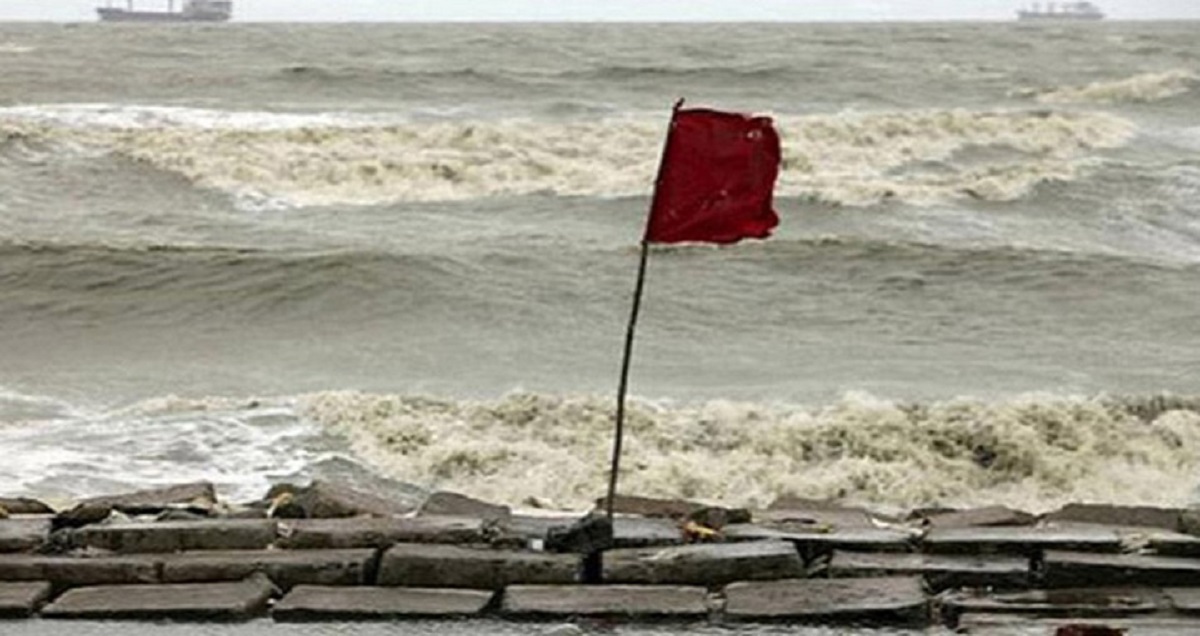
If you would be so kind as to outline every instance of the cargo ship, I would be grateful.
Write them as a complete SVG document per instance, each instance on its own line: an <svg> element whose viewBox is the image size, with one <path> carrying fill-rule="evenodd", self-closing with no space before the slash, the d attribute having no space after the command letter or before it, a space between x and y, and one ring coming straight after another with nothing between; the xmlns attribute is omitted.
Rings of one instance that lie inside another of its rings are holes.
<svg viewBox="0 0 1200 636"><path fill-rule="evenodd" d="M184 0L177 11L175 0L169 0L165 10L143 10L135 9L133 0L126 0L123 7L115 5L110 1L108 5L96 9L101 22L223 22L231 20L233 9L231 0Z"/></svg>
<svg viewBox="0 0 1200 636"><path fill-rule="evenodd" d="M1046 3L1044 6L1036 2L1028 9L1018 10L1018 19L1022 21L1095 21L1104 19L1105 15L1094 3L1083 1L1076 2Z"/></svg>

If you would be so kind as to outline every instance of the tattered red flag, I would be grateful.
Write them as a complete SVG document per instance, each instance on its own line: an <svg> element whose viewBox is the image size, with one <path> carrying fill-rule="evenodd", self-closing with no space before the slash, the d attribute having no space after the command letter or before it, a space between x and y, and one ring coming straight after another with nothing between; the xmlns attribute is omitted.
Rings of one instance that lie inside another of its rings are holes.
<svg viewBox="0 0 1200 636"><path fill-rule="evenodd" d="M773 209L773 191L781 160L780 141L771 119L705 109L677 109L674 113L667 139L644 240L653 243L697 242L732 243L748 238L767 238L778 223L778 217Z"/></svg>

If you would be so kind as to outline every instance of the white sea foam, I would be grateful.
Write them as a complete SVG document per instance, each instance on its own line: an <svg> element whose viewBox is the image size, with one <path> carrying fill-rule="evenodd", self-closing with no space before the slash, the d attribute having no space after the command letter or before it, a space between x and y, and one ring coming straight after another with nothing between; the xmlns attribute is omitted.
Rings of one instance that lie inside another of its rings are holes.
<svg viewBox="0 0 1200 636"><path fill-rule="evenodd" d="M570 122L498 121L413 123L369 123L363 118L334 115L298 115L84 105L0 109L0 135L38 138L82 151L111 153L183 175L200 186L223 190L252 205L367 205L401 201L441 201L549 193L568 196L633 197L649 193L664 133L661 119L619 118ZM1128 121L1102 113L943 110L931 111L852 113L777 118L784 142L784 165L777 192L843 205L869 205L890 199L922 204L968 197L1000 201L1021 198L1042 182L1076 180L1096 150L1123 145L1135 131ZM1000 149L992 159L965 161L959 155L979 149Z"/></svg>
<svg viewBox="0 0 1200 636"><path fill-rule="evenodd" d="M1049 104L1076 103L1097 104L1122 103L1147 103L1160 101L1178 96L1196 88L1200 83L1200 78L1192 70L1176 69L1168 71L1155 73L1146 73L1118 80L1091 83L1083 86L1062 87L1044 91L1024 91L1029 94L1036 95L1037 101Z"/></svg>
<svg viewBox="0 0 1200 636"><path fill-rule="evenodd" d="M35 47L8 42L0 42L0 55L21 55L31 53L35 51Z"/></svg>
<svg viewBox="0 0 1200 636"><path fill-rule="evenodd" d="M1042 396L990 402L963 399L924 405L906 405L855 394L823 409L716 401L687 407L636 401L629 411L621 487L623 492L653 496L676 496L746 505L763 505L782 494L837 498L879 505L1006 504L1040 511L1071 501L1180 505L1189 501L1200 456L1200 418L1195 404ZM545 497L567 507L583 507L603 493L612 428L612 399L519 394L493 401L465 402L354 393L326 393L305 398L307 414L348 438L356 451L374 466L396 478L430 487L458 490L492 500L516 503L530 496Z"/></svg>

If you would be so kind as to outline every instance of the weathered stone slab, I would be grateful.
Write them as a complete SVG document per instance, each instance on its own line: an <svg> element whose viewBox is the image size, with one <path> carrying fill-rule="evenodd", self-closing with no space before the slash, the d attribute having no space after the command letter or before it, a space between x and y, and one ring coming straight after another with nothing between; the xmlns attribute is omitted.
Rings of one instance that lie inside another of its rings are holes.
<svg viewBox="0 0 1200 636"><path fill-rule="evenodd" d="M616 517L613 521L613 532L612 547L623 548L678 545L684 543L683 535L677 523L669 519L632 517ZM567 527L578 522L581 517L539 517L520 515L514 515L509 521L502 525L502 533L517 544L524 545L531 541L537 540L546 541L551 530L555 528Z"/></svg>
<svg viewBox="0 0 1200 636"><path fill-rule="evenodd" d="M1200 633L1200 619L1181 617L1157 617L1153 616L1101 618L1035 618L1009 614L979 614L971 613L963 615L958 625L957 633L988 635L1040 635L1054 636L1059 628L1070 626L1106 627L1133 636L1179 636L1185 634ZM1090 635L1085 631L1062 631L1063 636Z"/></svg>
<svg viewBox="0 0 1200 636"><path fill-rule="evenodd" d="M47 517L24 518L14 517L0 520L0 553L25 552L34 550L41 546L48 539L51 528L51 519Z"/></svg>
<svg viewBox="0 0 1200 636"><path fill-rule="evenodd" d="M368 547L385 548L397 543L487 544L493 534L484 521L476 518L427 516L429 517L397 518L313 519L280 521L278 546L292 549L335 549Z"/></svg>
<svg viewBox="0 0 1200 636"><path fill-rule="evenodd" d="M501 613L517 616L559 617L584 616L657 618L668 617L698 617L707 615L707 590L701 587L614 585L546 586L529 586L519 585L505 588Z"/></svg>
<svg viewBox="0 0 1200 636"><path fill-rule="evenodd" d="M166 583L238 581L256 573L265 574L279 589L288 590L298 585L342 586L370 584L375 567L376 551L369 549L352 550L266 551L197 552L164 556L161 580Z"/></svg>
<svg viewBox="0 0 1200 636"><path fill-rule="evenodd" d="M34 582L0 583L0 619L25 618L33 615L43 602L49 598L53 586L47 581Z"/></svg>
<svg viewBox="0 0 1200 636"><path fill-rule="evenodd" d="M738 582L725 587L726 599L725 616L733 620L792 620L909 622L924 619L928 613L928 601L918 577L843 579L798 579L764 582Z"/></svg>
<svg viewBox="0 0 1200 636"><path fill-rule="evenodd" d="M1103 617L1124 616L1158 611L1163 606L1163 596L1160 590L1152 588L1119 588L1099 587L1082 589L1032 590L1014 593L953 594L942 599L944 608L953 613L975 612L992 614L1011 613L1042 617L1068 616L1075 617Z"/></svg>
<svg viewBox="0 0 1200 636"><path fill-rule="evenodd" d="M751 515L748 510L740 508L728 508L684 500L655 498L625 495L616 495L614 499L613 512L618 515L634 515L649 518L659 518L677 520L685 520L690 519L709 527L719 529L731 523L747 523L751 521ZM606 511L607 496L596 500L596 511Z"/></svg>
<svg viewBox="0 0 1200 636"><path fill-rule="evenodd" d="M328 620L382 620L423 617L438 618L462 617L480 614L489 604L494 595L492 591L452 589L365 587L332 587L298 586L272 609L272 616L276 621L289 622Z"/></svg>
<svg viewBox="0 0 1200 636"><path fill-rule="evenodd" d="M867 511L855 508L827 507L811 509L772 509L754 512L753 516L755 525L770 527L781 526L794 527L805 527L818 531L826 531L849 528L874 528L872 517Z"/></svg>
<svg viewBox="0 0 1200 636"><path fill-rule="evenodd" d="M1099 584L1110 586L1142 585L1156 587L1184 587L1195 585L1200 579L1200 560L1176 557L1150 556L1127 554L1103 554L1072 552L1050 551L1045 554L1043 565L1043 578L1046 587L1057 588L1090 587Z"/></svg>
<svg viewBox="0 0 1200 636"><path fill-rule="evenodd" d="M1025 527L935 528L927 532L922 542L924 551L936 553L994 554L1019 554L1033 556L1046 549L1111 553L1121 551L1122 539L1115 530L1100 526L1074 525L1066 527L1039 526Z"/></svg>
<svg viewBox="0 0 1200 636"><path fill-rule="evenodd" d="M80 501L79 506L107 507L131 514L154 514L170 508L185 507L203 510L210 510L215 506L217 499L213 485L208 482L197 482L125 494L91 498Z"/></svg>
<svg viewBox="0 0 1200 636"><path fill-rule="evenodd" d="M493 522L503 522L512 516L512 510L507 506L494 504L452 492L436 492L429 496L419 509L418 516L449 516L470 517Z"/></svg>
<svg viewBox="0 0 1200 636"><path fill-rule="evenodd" d="M163 553L194 550L249 550L264 549L276 540L276 521L270 520L211 519L213 520L140 523L123 523L86 526L73 531L73 541L76 545L102 549L120 553Z"/></svg>
<svg viewBox="0 0 1200 636"><path fill-rule="evenodd" d="M267 494L267 502L276 517L324 519L357 517L361 516L384 517L404 516L413 512L418 508L408 497L387 498L353 489L343 485L315 480L308 486L300 487L289 484L276 484Z"/></svg>
<svg viewBox="0 0 1200 636"><path fill-rule="evenodd" d="M590 555L614 547L614 521L603 514L592 513L567 526L555 526L548 529L543 547L550 552L563 552Z"/></svg>
<svg viewBox="0 0 1200 636"><path fill-rule="evenodd" d="M1046 521L1086 523L1114 526L1128 526L1153 527L1173 531L1180 531L1182 509L1152 507L1148 506L1121 506L1102 504L1084 504L1074 503L1042 516Z"/></svg>
<svg viewBox="0 0 1200 636"><path fill-rule="evenodd" d="M987 507L934 514L924 516L919 522L923 525L930 528L954 528L1008 526L1029 526L1037 523L1037 518L1029 513L1000 506Z"/></svg>
<svg viewBox="0 0 1200 636"><path fill-rule="evenodd" d="M1185 588L1168 588L1163 591L1165 595L1174 609L1182 613L1193 614L1200 613L1200 588L1196 587L1189 587ZM1199 580L1196 584L1200 584Z"/></svg>
<svg viewBox="0 0 1200 636"><path fill-rule="evenodd" d="M0 497L0 507L6 511L11 515L52 515L56 513L50 506L40 501L34 499L22 497L13 498L5 497Z"/></svg>
<svg viewBox="0 0 1200 636"><path fill-rule="evenodd" d="M1200 557L1200 538L1185 534L1166 531L1151 532L1146 538L1146 547L1152 550L1156 554L1164 556Z"/></svg>
<svg viewBox="0 0 1200 636"><path fill-rule="evenodd" d="M785 524L769 527L752 524L734 524L724 529L724 537L730 541L784 540L795 544L806 558L839 550L894 552L907 552L912 550L918 533L894 529L867 527L846 527L830 528L798 526Z"/></svg>
<svg viewBox="0 0 1200 636"><path fill-rule="evenodd" d="M485 589L499 589L511 584L568 584L580 582L582 562L580 555L543 553L512 550L466 548L457 546L401 543L394 546L382 556L377 583L386 586L425 587L447 587Z"/></svg>
<svg viewBox="0 0 1200 636"><path fill-rule="evenodd" d="M42 610L42 616L49 618L92 619L165 619L188 620L246 620L265 613L268 601L274 593L273 587L265 577L255 577L244 581L233 583L88 587L67 591L56 601Z"/></svg>
<svg viewBox="0 0 1200 636"><path fill-rule="evenodd" d="M983 587L1002 589L1021 589L1031 586L1030 561L1021 557L958 555L938 555L907 553L862 553L839 551L834 553L827 569L828 575L834 578L916 576L923 577L929 588L935 591L964 587L972 588Z"/></svg>
<svg viewBox="0 0 1200 636"><path fill-rule="evenodd" d="M0 555L0 581L50 581L60 587L103 585L157 583L160 576L159 558L143 555L92 557L91 558L18 554L14 555Z"/></svg>
<svg viewBox="0 0 1200 636"><path fill-rule="evenodd" d="M781 541L762 541L760 542L705 544L655 548L610 550L603 555L602 579L605 583L670 584L716 586L739 580L765 580L798 577L804 576L804 566L797 551L790 543Z"/></svg>

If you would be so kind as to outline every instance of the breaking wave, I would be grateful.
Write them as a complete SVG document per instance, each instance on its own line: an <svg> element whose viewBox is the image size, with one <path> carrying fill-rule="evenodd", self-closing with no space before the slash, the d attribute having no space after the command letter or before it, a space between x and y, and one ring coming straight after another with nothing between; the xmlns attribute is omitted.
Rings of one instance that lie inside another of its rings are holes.
<svg viewBox="0 0 1200 636"><path fill-rule="evenodd" d="M899 403L855 394L824 408L716 401L690 406L634 400L629 409L621 491L652 496L683 497L750 506L764 505L784 494L898 506L1005 504L1039 512L1072 501L1180 505L1190 500L1200 453L1200 399L1027 396L995 402L962 399L926 404ZM390 477L433 488L454 489L492 500L518 504L529 497L549 498L562 507L584 507L603 493L612 432L612 398L516 394L492 401L452 401L418 397L341 392L311 395L300 401L302 412L347 438L360 457Z"/></svg>
<svg viewBox="0 0 1200 636"><path fill-rule="evenodd" d="M1200 84L1200 78L1193 71L1177 69L1159 73L1146 73L1119 80L1103 82L1095 82L1082 86L1065 87L1042 91L1026 91L1030 95L1036 95L1037 101L1049 104L1069 104L1073 103L1094 104L1133 103L1149 103L1161 101L1187 93Z"/></svg>
<svg viewBox="0 0 1200 636"><path fill-rule="evenodd" d="M368 116L237 113L156 107L103 107L91 105L0 109L0 136L34 138L75 151L110 153L184 176L199 186L227 192L252 205L367 205L411 201L440 201L540 194L611 197L640 196L649 193L664 134L662 118L621 117L601 120L542 122L523 120L415 123ZM1003 201L1019 199L1043 182L1078 180L1096 150L1123 145L1135 132L1132 123L1109 114L1043 111L934 110L777 117L786 148L778 194L840 205L864 206L890 200L926 204L964 198Z"/></svg>

